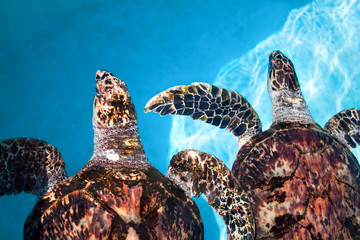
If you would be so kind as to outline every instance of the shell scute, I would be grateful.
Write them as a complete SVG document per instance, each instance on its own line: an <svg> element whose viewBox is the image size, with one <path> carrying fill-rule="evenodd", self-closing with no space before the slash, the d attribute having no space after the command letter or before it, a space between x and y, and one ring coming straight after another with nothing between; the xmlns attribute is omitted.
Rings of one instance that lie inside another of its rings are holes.
<svg viewBox="0 0 360 240"><path fill-rule="evenodd" d="M285 124L287 125L282 125L280 129L276 130L277 131L274 137L276 137L284 143L292 145L301 151L301 153L307 153L312 154L312 153L321 151L332 143L333 140L316 125L306 124ZM278 127L274 127L275 129ZM291 131L287 130L291 129Z"/></svg>
<svg viewBox="0 0 360 240"><path fill-rule="evenodd" d="M329 195L331 202L335 209L337 216L341 221L343 225L347 226L347 228L351 230L350 232L354 234L353 238L360 234L360 209L353 206L360 206L360 191L358 191L346 184L337 180L331 183L331 191Z"/></svg>
<svg viewBox="0 0 360 240"><path fill-rule="evenodd" d="M299 179L293 178L284 182L282 187L270 192L259 189L255 189L253 193L253 202L255 202L254 207L255 219L258 220L257 224L264 227L258 229L257 233L258 237L264 235L270 232L272 237L280 237L282 233L287 231L302 217L306 210L304 205L307 201L308 191L304 183ZM293 189L297 189L297 192L294 192Z"/></svg>
<svg viewBox="0 0 360 240"><path fill-rule="evenodd" d="M311 234L315 236L321 236L322 239L333 239L333 233L341 231L343 227L336 215L336 210L329 199L327 198L311 196L309 199L309 203L306 210L307 213L301 221L299 222L301 225L311 227Z"/></svg>
<svg viewBox="0 0 360 240"><path fill-rule="evenodd" d="M97 189L96 193L98 194L100 200L104 202L111 210L115 211L118 216L120 216L125 223L133 222L133 223L137 224L141 222L140 209L140 203L138 200L142 194L142 187L137 185L133 186L130 186L126 184L123 184L118 187L116 195L111 191L105 187Z"/></svg>
<svg viewBox="0 0 360 240"><path fill-rule="evenodd" d="M41 217L37 216L39 212L39 207L36 206L41 206L41 202L37 203L32 214L28 218L25 224L24 233L24 237L28 239L37 239L41 237L51 239L56 236L60 239L73 239L77 238L90 239L105 239L110 232L110 228L113 216L100 205L95 199L88 195L82 190L76 190L54 201L51 206L41 213Z"/></svg>
<svg viewBox="0 0 360 240"><path fill-rule="evenodd" d="M86 182L82 180L84 179L79 178L76 174L75 176L69 178L59 184L55 187L53 191L56 199L58 199L72 192L77 190L85 188Z"/></svg>
<svg viewBox="0 0 360 240"><path fill-rule="evenodd" d="M295 224L289 232L285 234L283 238L286 239L295 239L300 236L302 240L310 240L314 239L314 236L312 236L306 227L308 227L299 224Z"/></svg>
<svg viewBox="0 0 360 240"><path fill-rule="evenodd" d="M305 182L308 187L311 187L311 189L314 193L320 194L328 189L330 182L336 180L333 174L333 170L329 164L323 164L329 160L323 154L315 155L311 155L305 154L301 156L299 162L298 167L296 171L295 176L301 179Z"/></svg>
<svg viewBox="0 0 360 240"><path fill-rule="evenodd" d="M328 159L337 159L329 162L332 164L332 168L336 170L335 173L336 177L342 181L350 185L355 188L359 193L360 191L360 170L359 165L357 162L357 160L353 154L347 149L344 152L344 148L338 144L334 144L333 143L334 151L329 152L328 157ZM341 153L342 154L337 154L337 153Z"/></svg>
<svg viewBox="0 0 360 240"><path fill-rule="evenodd" d="M150 193L148 188L144 189L145 193L146 191L146 196L144 193L144 197L141 200L140 205L141 203L141 209L140 207L141 215L143 215L144 216L153 214L153 212L156 212L159 207L162 203L164 199L163 195L164 195L163 191L151 191Z"/></svg>
<svg viewBox="0 0 360 240"><path fill-rule="evenodd" d="M196 222L193 221L191 222L186 221L186 219L190 219L194 217L194 212L190 210L189 206L194 204L189 202L184 202L177 198L167 198L157 212L159 214L159 218L157 226L156 225L157 237L159 239L170 239L174 240L179 239L191 239L196 236L192 230L196 227Z"/></svg>
<svg viewBox="0 0 360 240"><path fill-rule="evenodd" d="M84 179L85 182L100 182L107 176L112 172L111 169L98 166L94 165L96 166L91 166L84 169L79 173L80 177Z"/></svg>
<svg viewBox="0 0 360 240"><path fill-rule="evenodd" d="M95 177L90 174L95 168L84 169L74 176L62 182L51 192L43 197L35 206L33 211L29 216L25 225L25 233L31 239L40 236L52 237L57 236L62 239L73 239L77 238L90 239L190 239L201 239L203 232L201 219L197 219L200 214L194 202L186 197L185 193L177 186L170 182L166 181L165 177L153 167L146 169L121 169L121 174L115 169L102 169L98 165Z"/></svg>
<svg viewBox="0 0 360 240"><path fill-rule="evenodd" d="M236 176L240 175L242 176L241 181L263 186L260 188L268 188L269 184L276 188L276 185L281 186L281 182L292 175L296 168L300 152L293 145L284 144L275 137L272 137L260 142L254 147L249 152L243 160L242 164L239 167L234 164L233 168L233 172ZM270 184L271 180L273 184Z"/></svg>
<svg viewBox="0 0 360 240"><path fill-rule="evenodd" d="M255 136L241 148L238 154L242 159L237 158L233 167L233 173L248 190L250 201L253 203L257 238L310 239L334 239L333 232L337 234L336 239L354 239L360 235L360 208L359 171L357 167L356 159L347 148L315 125L296 124L284 124L272 127L268 131Z"/></svg>

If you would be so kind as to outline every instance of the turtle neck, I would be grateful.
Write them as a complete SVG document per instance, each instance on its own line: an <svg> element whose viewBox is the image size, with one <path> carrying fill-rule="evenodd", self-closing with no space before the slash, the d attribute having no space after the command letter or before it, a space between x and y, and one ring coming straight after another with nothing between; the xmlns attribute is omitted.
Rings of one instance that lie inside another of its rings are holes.
<svg viewBox="0 0 360 240"><path fill-rule="evenodd" d="M301 90L297 90L296 93L286 89L282 89L282 90L275 92L270 91L271 100L272 104L272 112L273 124L281 122L292 122L311 123L315 123L309 111L305 100L302 95Z"/></svg>
<svg viewBox="0 0 360 240"><path fill-rule="evenodd" d="M94 151L93 155L88 164L93 165L102 165L106 167L113 167L117 166L122 167L131 167L135 168L150 164L147 159L144 152L140 137L138 133L138 128L136 122L131 122L123 126L115 128L104 128L94 124Z"/></svg>

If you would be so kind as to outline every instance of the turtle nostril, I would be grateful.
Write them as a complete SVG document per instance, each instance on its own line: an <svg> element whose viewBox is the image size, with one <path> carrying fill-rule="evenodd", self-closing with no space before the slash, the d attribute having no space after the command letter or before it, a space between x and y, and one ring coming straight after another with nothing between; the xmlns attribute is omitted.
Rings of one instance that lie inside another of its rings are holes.
<svg viewBox="0 0 360 240"><path fill-rule="evenodd" d="M110 75L109 72L104 72L104 74L103 74L101 79L105 79L106 77Z"/></svg>

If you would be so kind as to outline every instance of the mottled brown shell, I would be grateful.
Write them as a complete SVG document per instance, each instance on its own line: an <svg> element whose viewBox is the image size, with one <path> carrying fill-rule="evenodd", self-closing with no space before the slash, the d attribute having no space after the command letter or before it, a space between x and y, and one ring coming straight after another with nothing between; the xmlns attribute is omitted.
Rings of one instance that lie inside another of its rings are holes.
<svg viewBox="0 0 360 240"><path fill-rule="evenodd" d="M43 197L35 206L32 212L27 219L24 228L24 239L127 239L203 239L203 226L199 211L194 202L185 196L184 192L166 178L157 170L151 166L144 170L128 169L124 168L115 170L96 166L84 169L72 177L57 185L55 189Z"/></svg>
<svg viewBox="0 0 360 240"><path fill-rule="evenodd" d="M253 205L256 222L256 239L264 239L360 239L360 172L359 165L354 155L342 144L333 138L318 126L311 124L304 125L297 123L281 123L255 136L240 149L232 170L233 174L239 179L247 191L249 198Z"/></svg>

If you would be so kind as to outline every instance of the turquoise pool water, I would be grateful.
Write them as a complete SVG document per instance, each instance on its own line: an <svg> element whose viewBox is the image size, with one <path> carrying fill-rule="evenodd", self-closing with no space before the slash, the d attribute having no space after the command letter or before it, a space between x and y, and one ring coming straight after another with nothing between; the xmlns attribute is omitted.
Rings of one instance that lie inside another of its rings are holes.
<svg viewBox="0 0 360 240"><path fill-rule="evenodd" d="M359 107L359 43L360 7L358 1L342 0L290 1L286 0L253 2L247 1L174 1L170 3L163 1L140 1L135 5L130 1L80 1L76 6L67 1L52 6L42 1L36 1L32 4L18 1L22 9L15 8L9 3L1 3L3 12L8 9L10 13L0 15L3 30L1 36L0 65L0 106L2 110L0 117L0 139L21 136L41 138L57 146L64 158L69 175L74 175L92 155L92 131L91 118L95 71L99 69L107 69L127 83L138 113L140 132L147 156L152 164L165 174L170 157L178 150L191 147L212 153L222 159L230 166L236 153L236 139L226 132L202 123L179 117L160 117L154 114L144 114L143 109L147 101L155 94L174 85L203 81L238 91L250 101L258 113L266 129L271 123L270 100L266 91L267 58L270 51L280 49L293 60L305 96L313 116L321 126L342 108ZM0 198L0 225L1 239L21 239L24 220L35 204L36 198L25 194ZM205 228L205 239L225 239L225 228L202 198L198 202L203 217Z"/></svg>

